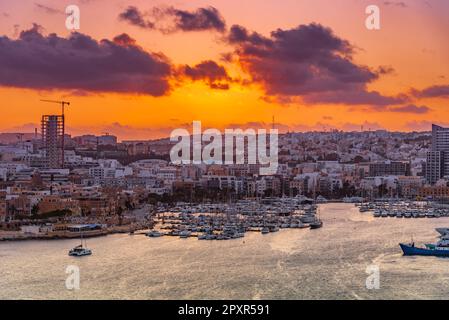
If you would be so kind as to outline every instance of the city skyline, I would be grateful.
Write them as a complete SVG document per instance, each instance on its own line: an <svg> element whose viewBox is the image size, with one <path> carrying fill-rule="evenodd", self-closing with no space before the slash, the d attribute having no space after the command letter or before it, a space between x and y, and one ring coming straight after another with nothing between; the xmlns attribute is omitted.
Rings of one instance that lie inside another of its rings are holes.
<svg viewBox="0 0 449 320"><path fill-rule="evenodd" d="M432 126L440 126L438 121L429 122L429 128L427 129L408 131L400 131L388 130L381 128L376 129L366 128L362 125L358 128L354 126L354 128L348 130L326 127L312 129L305 131L287 131L283 132L279 131L279 136L299 134L321 134L344 133L372 133L377 132L400 133L418 133L432 135ZM109 138L114 139L116 143L129 142L149 142L170 140L170 131L165 135L155 136L157 137L145 136L128 139L110 132L95 132L81 131L75 128L74 132L65 132L65 136L76 139L81 138ZM31 125L29 131L10 131L0 132L0 143L6 143L6 144L23 141L42 140L42 124L39 124L31 133ZM272 123L264 123L263 126L251 127L243 127L243 132L251 135L247 129L255 130L259 130L263 129L270 130L272 126ZM195 136L192 133L192 128L189 128L187 123L181 128L189 131L189 137ZM225 129L228 130L236 130L241 129L234 126ZM213 128L205 127L204 130L213 129ZM56 112L54 116L58 116Z"/></svg>
<svg viewBox="0 0 449 320"><path fill-rule="evenodd" d="M192 1L187 4L166 1L162 4L142 1L73 1L81 9L81 29L72 34L65 26L65 4L44 0L15 2L5 1L0 4L0 33L2 46L8 49L0 53L0 61L7 66L0 75L0 92L8 105L0 122L0 132L34 132L42 114L55 114L58 110L55 106L43 104L40 99L64 99L73 102L67 113L67 132L73 135L110 133L118 136L121 140L166 138L174 128L189 127L193 120L200 120L207 126L221 129L229 127L271 127L272 116L276 116L276 126L282 132L333 129L351 131L384 129L391 131L429 131L432 123L448 126L449 112L446 107L449 95L449 49L444 31L449 27L447 12L449 4L444 1L346 1L335 8L330 1L290 1L281 7L270 1L262 5L253 1L242 4L226 1ZM380 7L381 30L368 30L365 26L365 9L370 3ZM105 56L109 57L99 66L91 61ZM101 25L97 24L97 12L104 14ZM46 61L52 61L56 64L50 68ZM15 52L14 59L6 52Z"/></svg>
<svg viewBox="0 0 449 320"><path fill-rule="evenodd" d="M279 0L193 0L189 1L157 0L4 0L0 2L0 90L2 113L0 120L0 300L147 300L151 309L153 299L165 314L178 317L277 316L284 300L331 300L449 299L447 261L449 253L449 0Z"/></svg>

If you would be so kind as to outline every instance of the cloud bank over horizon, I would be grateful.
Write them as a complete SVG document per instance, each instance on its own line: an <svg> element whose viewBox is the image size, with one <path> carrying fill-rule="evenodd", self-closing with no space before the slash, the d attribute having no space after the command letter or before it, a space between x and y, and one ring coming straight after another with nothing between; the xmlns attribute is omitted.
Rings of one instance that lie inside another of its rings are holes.
<svg viewBox="0 0 449 320"><path fill-rule="evenodd" d="M184 122L195 116L211 123L228 124L267 123L273 114L286 125L285 130L314 129L323 126L339 129L357 128L364 123L373 128L391 128L409 130L425 127L422 122L447 116L444 106L449 96L449 86L444 67L421 76L421 70L400 61L373 58L367 51L372 49L369 43L361 41L357 33L344 33L338 25L323 18L300 24L296 20L252 23L250 18L229 15L231 10L218 2L197 7L175 3L159 6L131 5L125 2L110 9L108 18L118 29L92 30L92 17L84 18L82 31L69 33L57 28L58 33L48 32L36 22L30 29L17 24L0 35L0 88L19 108L26 109L30 99L56 95L92 109L98 117L106 104L115 111L107 115L107 123L115 123L114 117L120 116L120 125L111 128L129 127L124 133L131 136L145 124L144 120L154 119L154 127L172 118L180 118ZM31 4L32 14L26 24L45 19L45 26L53 26L52 21L64 21L63 7L45 0ZM39 114L11 113L16 124L35 121ZM391 1L384 9L407 14L417 9L413 6L404 7ZM426 45L427 51L410 52L410 56L429 54L438 51ZM82 125L82 112L72 109L78 126ZM89 7L104 8L96 2L89 2ZM8 15L9 25L17 12ZM98 124L103 123L102 119L91 119Z"/></svg>

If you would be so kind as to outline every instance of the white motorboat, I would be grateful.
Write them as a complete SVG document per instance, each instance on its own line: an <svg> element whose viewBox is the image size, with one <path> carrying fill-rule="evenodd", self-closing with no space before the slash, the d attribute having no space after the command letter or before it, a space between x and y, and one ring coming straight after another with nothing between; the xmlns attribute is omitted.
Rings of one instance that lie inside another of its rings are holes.
<svg viewBox="0 0 449 320"><path fill-rule="evenodd" d="M187 230L184 230L179 233L180 238L185 239L190 237L191 236L191 232Z"/></svg>
<svg viewBox="0 0 449 320"><path fill-rule="evenodd" d="M164 236L164 234L158 231L154 230L151 231L146 234L146 236L151 237L160 237Z"/></svg>

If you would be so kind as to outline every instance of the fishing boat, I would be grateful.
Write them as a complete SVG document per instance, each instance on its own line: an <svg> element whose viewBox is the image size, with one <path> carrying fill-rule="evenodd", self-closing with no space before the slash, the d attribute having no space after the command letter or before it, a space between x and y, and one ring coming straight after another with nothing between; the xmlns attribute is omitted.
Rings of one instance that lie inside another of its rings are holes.
<svg viewBox="0 0 449 320"><path fill-rule="evenodd" d="M439 233L440 233L441 236L444 236L449 234L449 228L438 228L435 230Z"/></svg>
<svg viewBox="0 0 449 320"><path fill-rule="evenodd" d="M438 256L449 257L449 247L442 247L435 245L428 245L427 244L425 248L415 247L415 243L406 244L402 244L401 242L400 246L405 256L413 256L417 255L422 256Z"/></svg>
<svg viewBox="0 0 449 320"><path fill-rule="evenodd" d="M440 241L435 244L427 244L423 247L416 247L414 241L408 244L400 243L400 246L405 256L432 256L445 257L449 257L449 236L445 235L440 237Z"/></svg>

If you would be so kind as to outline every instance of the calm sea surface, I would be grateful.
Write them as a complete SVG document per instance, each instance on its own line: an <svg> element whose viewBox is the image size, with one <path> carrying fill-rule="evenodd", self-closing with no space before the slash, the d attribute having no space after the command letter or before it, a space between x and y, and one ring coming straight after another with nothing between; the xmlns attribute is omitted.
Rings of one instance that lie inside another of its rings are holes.
<svg viewBox="0 0 449 320"><path fill-rule="evenodd" d="M247 233L246 238L229 241L199 241L193 238L186 240L169 237L151 239L144 236L115 235L88 240L88 245L93 251L92 257L74 258L67 256L68 250L79 243L75 240L37 241L0 243L0 299L7 299L427 299L431 298L449 299L449 259L430 257L403 257L398 242L409 242L412 235L417 243L434 242L438 234L433 230L437 227L449 227L449 218L433 219L418 219L374 218L368 213L360 213L354 206L346 204L329 204L321 206L320 212L325 226L320 230L299 229L285 230L272 234ZM67 265L77 265L80 269L80 290L70 292L65 286ZM374 264L380 267L380 290L366 290L367 267Z"/></svg>

